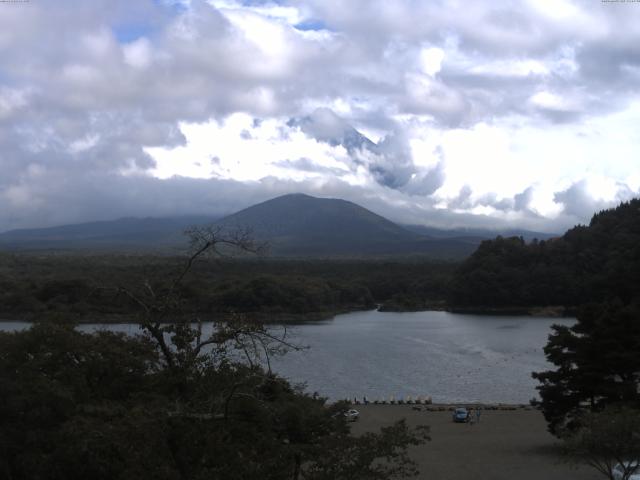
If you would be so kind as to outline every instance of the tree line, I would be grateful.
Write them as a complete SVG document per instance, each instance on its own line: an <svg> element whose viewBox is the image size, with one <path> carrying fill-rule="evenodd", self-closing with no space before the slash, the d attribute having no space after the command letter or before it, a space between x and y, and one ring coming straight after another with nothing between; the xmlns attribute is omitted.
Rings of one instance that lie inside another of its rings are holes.
<svg viewBox="0 0 640 480"><path fill-rule="evenodd" d="M453 263L428 261L424 259L402 260L281 260L268 258L207 259L197 263L179 288L187 309L202 316L236 313L257 314L277 320L284 314L303 317L310 314L332 314L345 311L371 309L380 304L391 310L418 310L443 303L447 293L446 285L455 267ZM136 285L147 280L153 288L162 288L163 281L181 268L183 259L177 257L123 256L5 255L0 256L0 314L6 318L54 318L60 315L80 321L105 321L122 319L135 314L137 306L131 299L102 288L106 284Z"/></svg>
<svg viewBox="0 0 640 480"><path fill-rule="evenodd" d="M575 307L591 302L599 302L615 298L626 304L639 297L640 273L640 200L636 199L622 204L615 208L594 214L588 226L579 225L567 231L563 236L545 241L534 241L527 244L521 237L501 238L482 242L478 249L456 270L449 286L448 300L451 305L468 306L534 306L561 305Z"/></svg>

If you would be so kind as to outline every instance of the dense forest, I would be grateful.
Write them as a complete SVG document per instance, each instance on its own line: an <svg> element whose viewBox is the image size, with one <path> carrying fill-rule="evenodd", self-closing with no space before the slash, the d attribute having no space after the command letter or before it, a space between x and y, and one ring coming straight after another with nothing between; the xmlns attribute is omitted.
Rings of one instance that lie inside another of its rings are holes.
<svg viewBox="0 0 640 480"><path fill-rule="evenodd" d="M236 259L204 259L195 264L188 279L180 286L184 309L204 317L233 313L256 313L268 320L299 319L325 317L339 312L374 308L379 303L392 310L415 310L442 306L447 293L447 285L456 264L426 260L422 258L391 261L379 260L283 260L256 257ZM183 257L48 255L43 256L6 254L0 257L0 316L10 319L54 318L61 315L80 321L120 321L135 312L136 304L118 292L119 288L148 282L151 288L161 289L165 279L176 274L185 262Z"/></svg>
<svg viewBox="0 0 640 480"><path fill-rule="evenodd" d="M558 238L527 243L522 238L514 237L484 241L473 255L461 264L450 283L449 305L489 307L565 305L571 307L607 299L617 299L626 304L640 295L640 199L620 204L617 208L596 213L588 226L576 226Z"/></svg>

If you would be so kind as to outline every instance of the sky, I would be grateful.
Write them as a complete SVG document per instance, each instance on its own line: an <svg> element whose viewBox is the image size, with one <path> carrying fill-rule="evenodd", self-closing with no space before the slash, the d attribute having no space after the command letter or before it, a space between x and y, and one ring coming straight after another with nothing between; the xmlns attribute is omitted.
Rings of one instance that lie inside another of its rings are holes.
<svg viewBox="0 0 640 480"><path fill-rule="evenodd" d="M351 200L397 222L449 228L520 228L558 233L578 223L587 223L593 213L640 195L640 2L603 0L474 0L348 0L190 0L32 0L0 4L0 231L133 216L222 215L289 192Z"/></svg>

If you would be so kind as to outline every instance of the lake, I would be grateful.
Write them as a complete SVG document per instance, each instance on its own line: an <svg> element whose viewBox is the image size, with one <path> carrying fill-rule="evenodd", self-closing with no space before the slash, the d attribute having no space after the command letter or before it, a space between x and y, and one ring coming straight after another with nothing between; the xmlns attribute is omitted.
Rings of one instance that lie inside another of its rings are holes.
<svg viewBox="0 0 640 480"><path fill-rule="evenodd" d="M571 325L576 320L542 317L465 315L434 311L404 313L368 311L339 315L331 320L288 327L288 339L310 348L272 359L272 368L295 383L306 381L308 392L316 391L333 400L366 396L368 400L423 396L430 396L437 403L479 402L526 403L536 395L536 383L531 377L531 372L549 368L542 351L553 323ZM131 333L139 332L136 324L116 325L81 325L83 331L104 328ZM0 324L1 330L13 330L29 327L25 323L7 322Z"/></svg>

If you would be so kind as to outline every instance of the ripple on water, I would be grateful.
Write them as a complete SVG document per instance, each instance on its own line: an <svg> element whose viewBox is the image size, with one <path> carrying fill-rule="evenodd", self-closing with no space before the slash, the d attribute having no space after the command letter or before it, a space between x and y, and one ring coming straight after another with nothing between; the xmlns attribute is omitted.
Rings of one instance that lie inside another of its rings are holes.
<svg viewBox="0 0 640 480"><path fill-rule="evenodd" d="M271 359L274 369L295 383L306 382L309 393L315 391L334 400L365 396L369 399L429 395L437 402L487 402L526 403L536 395L535 383L530 372L549 368L542 351L552 324L572 324L575 320L540 317L499 317L453 314L445 312L419 312L401 313L369 311L339 315L332 321L288 327L289 338L302 345L308 345L310 349ZM84 331L94 331L101 328L133 334L139 333L138 324L103 325L89 324L79 327ZM30 324L25 322L0 322L0 330L13 331L28 328Z"/></svg>

